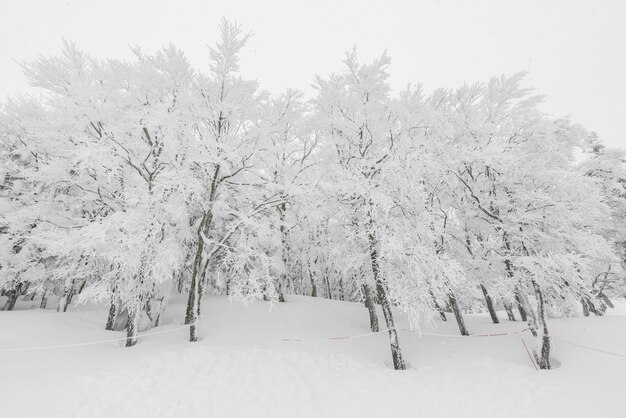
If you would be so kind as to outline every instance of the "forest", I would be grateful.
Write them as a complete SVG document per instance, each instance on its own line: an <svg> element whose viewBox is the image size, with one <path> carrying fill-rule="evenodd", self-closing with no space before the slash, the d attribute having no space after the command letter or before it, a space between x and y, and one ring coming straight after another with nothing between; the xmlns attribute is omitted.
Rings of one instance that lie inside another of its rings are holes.
<svg viewBox="0 0 626 418"><path fill-rule="evenodd" d="M82 303L103 303L109 309L104 329L124 332L125 346L135 346L140 333L156 327L172 296L181 294L187 301L184 321L190 342L196 341L207 295L226 295L234 304L265 300L269 309L297 295L361 303L372 332L386 332L394 370L406 369L396 315L407 315L411 322L455 320L460 336L470 336L464 316L485 311L495 325L507 319L528 327L537 340L533 355L540 369L551 369L550 318L601 315L624 295L626 256L626 151L606 148L596 134L566 118L556 118L539 110L542 97L524 85L524 73L425 92L419 84L409 84L401 91L393 91L389 82L390 57L385 53L367 63L360 60L356 48L347 51L341 72L312 78L316 94L310 98L297 89L273 94L240 73L239 56L250 36L239 24L222 20L219 41L208 53L206 70L193 69L184 53L171 44L150 55L135 47L132 60L95 58L67 40L60 54L21 64L26 77L42 94L10 97L0 107L0 289L3 299L0 309L11 311L20 299L37 300L42 309L56 308L61 314Z"/></svg>

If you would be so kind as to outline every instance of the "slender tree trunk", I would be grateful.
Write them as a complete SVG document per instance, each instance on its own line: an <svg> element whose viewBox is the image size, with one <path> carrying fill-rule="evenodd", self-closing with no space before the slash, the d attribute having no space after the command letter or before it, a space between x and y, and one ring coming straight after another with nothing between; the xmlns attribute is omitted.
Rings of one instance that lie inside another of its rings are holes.
<svg viewBox="0 0 626 418"><path fill-rule="evenodd" d="M438 302L432 290L430 289L429 288L429 293L434 304L435 308L439 314L442 321L446 322L447 318L444 310Z"/></svg>
<svg viewBox="0 0 626 418"><path fill-rule="evenodd" d="M220 165L216 165L213 175L209 200L211 207L204 213L197 231L198 244L192 270L192 274L185 319L185 324L190 324L190 333L189 342L197 342L196 329L195 323L198 317L200 310L200 296L199 292L200 286L200 271L204 248L204 241L203 234L207 235L210 229L213 215L212 210L212 205L215 200L217 190L218 178L220 170ZM220 116L218 124L218 136L221 131L222 115L220 111ZM205 271L208 264L210 260L206 260L205 265Z"/></svg>
<svg viewBox="0 0 626 418"><path fill-rule="evenodd" d="M506 302L503 302L504 307L507 314L507 316L510 321L516 321L515 315L514 314L513 309L511 304Z"/></svg>
<svg viewBox="0 0 626 418"><path fill-rule="evenodd" d="M190 324L190 331L189 342L196 342L197 338L195 330L196 313L196 301L198 290L196 274L194 273L192 277L191 282L188 299L185 320L185 324Z"/></svg>
<svg viewBox="0 0 626 418"><path fill-rule="evenodd" d="M519 286L516 285L514 290L517 307L523 322L528 320L527 308L529 308L529 304L525 302L522 298ZM507 259L504 262L508 277L513 280L514 274L514 269L511 260ZM515 321L515 317L512 308L509 304L505 303L505 309L507 313L509 320ZM507 252L511 252L511 246L505 232L504 237L504 241ZM535 336L535 332L531 326L531 330Z"/></svg>
<svg viewBox="0 0 626 418"><path fill-rule="evenodd" d="M309 269L309 275L312 289L311 292L311 296L313 297L317 297L317 289L314 278L313 274L312 274Z"/></svg>
<svg viewBox="0 0 626 418"><path fill-rule="evenodd" d="M136 332L136 327L137 313L131 313L129 310L129 317L127 323L126 332L127 330L127 335L125 347L129 347L133 346L137 343Z"/></svg>
<svg viewBox="0 0 626 418"><path fill-rule="evenodd" d="M582 300L584 301L583 308L583 310L585 310L585 306L587 311L592 313L597 316L603 316L604 312L601 310L597 308L592 299L586 296L584 296Z"/></svg>
<svg viewBox="0 0 626 418"><path fill-rule="evenodd" d="M206 260L201 276L196 280L198 280L197 287L197 301L196 306L197 304L196 316L199 318L201 315L201 304L204 292L204 289L207 282L206 273L208 268L209 260ZM226 294L229 295L229 282L227 279L226 288Z"/></svg>
<svg viewBox="0 0 626 418"><path fill-rule="evenodd" d="M199 273L201 266L204 247L204 240L202 236L208 219L208 212L205 212L198 227L197 234L198 243L194 260L191 280L186 311L185 324L190 325L190 334L189 341L193 342L197 341L195 323L199 308L199 279L200 281Z"/></svg>
<svg viewBox="0 0 626 418"><path fill-rule="evenodd" d="M343 301L344 299L344 292L343 281L341 277L339 279L339 300Z"/></svg>
<svg viewBox="0 0 626 418"><path fill-rule="evenodd" d="M372 292L370 286L367 284L363 284L362 288L362 292L364 297L364 304L368 310L370 321L370 328L372 332L379 332L379 323L374 302L372 298Z"/></svg>
<svg viewBox="0 0 626 418"><path fill-rule="evenodd" d="M388 331L393 363L395 370L405 370L406 366L402 355L397 331L395 325L391 308L390 302L388 298L386 286L382 278L378 262L377 241L373 231L368 232L370 256L373 273L376 285L377 295L380 302Z"/></svg>
<svg viewBox="0 0 626 418"><path fill-rule="evenodd" d="M48 296L48 291L46 290L44 290L42 296L41 302L40 305L40 309L44 309L45 310L47 306Z"/></svg>
<svg viewBox="0 0 626 418"><path fill-rule="evenodd" d="M494 324L499 324L499 319L496 312L491 296L489 295L487 290L485 286L481 284L480 286L484 296L489 313Z"/></svg>
<svg viewBox="0 0 626 418"><path fill-rule="evenodd" d="M550 338L547 325L545 307L543 294L538 284L534 280L532 281L537 300L537 306L539 322L542 328L541 351L540 356L536 353L535 355L539 364L540 369L551 369L550 358Z"/></svg>
<svg viewBox="0 0 626 418"><path fill-rule="evenodd" d="M326 274L323 278L323 280L326 286L327 294L328 299L333 300L331 288L328 276Z"/></svg>
<svg viewBox="0 0 626 418"><path fill-rule="evenodd" d="M115 319L117 310L115 302L116 297L114 293L111 298L107 321L106 323L105 330L113 330L114 328Z"/></svg>
<svg viewBox="0 0 626 418"><path fill-rule="evenodd" d="M607 295L601 291L597 296L597 298L601 299L605 304L607 306L611 308L614 308L614 305Z"/></svg>
<svg viewBox="0 0 626 418"><path fill-rule="evenodd" d="M183 274L182 271L181 271L178 276L177 283L177 290L179 294L182 294L184 286Z"/></svg>
<svg viewBox="0 0 626 418"><path fill-rule="evenodd" d="M63 296L60 299L57 308L57 312L66 312L69 305L71 301L73 294L74 283L74 279L67 278L65 283Z"/></svg>
<svg viewBox="0 0 626 418"><path fill-rule="evenodd" d="M278 289L277 288L278 294L278 302L285 302L283 284L283 282L281 278L279 278Z"/></svg>
<svg viewBox="0 0 626 418"><path fill-rule="evenodd" d="M85 288L87 283L87 279L85 279L81 284L78 291L78 294L81 294L84 289Z"/></svg>
<svg viewBox="0 0 626 418"><path fill-rule="evenodd" d="M461 335L466 336L470 335L465 324L462 314L458 305L457 300L453 292L450 290L449 297L449 303L452 310L455 316Z"/></svg>
<svg viewBox="0 0 626 418"><path fill-rule="evenodd" d="M280 224L281 242L281 257L283 264L284 272L280 274L278 286L278 302L285 302L284 293L286 287L287 279L287 275L288 261L287 257L288 253L288 242L287 231L285 227L285 214L287 206L286 203L281 203L277 208L279 215ZM281 194L282 199L286 197Z"/></svg>
<svg viewBox="0 0 626 418"><path fill-rule="evenodd" d="M9 311L13 310L21 292L22 286L20 282L14 289L9 292L7 301L6 302L2 310Z"/></svg>

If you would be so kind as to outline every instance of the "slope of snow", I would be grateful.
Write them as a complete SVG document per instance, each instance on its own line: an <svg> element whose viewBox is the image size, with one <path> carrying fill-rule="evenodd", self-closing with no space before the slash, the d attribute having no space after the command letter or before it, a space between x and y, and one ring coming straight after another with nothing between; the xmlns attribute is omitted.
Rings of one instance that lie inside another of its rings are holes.
<svg viewBox="0 0 626 418"><path fill-rule="evenodd" d="M229 303L225 297L206 297L203 318L199 326L200 343L187 343L187 330L181 326L185 301L176 297L162 319L163 325L150 332L165 332L141 339L138 345L127 350L118 342L30 351L0 351L0 393L3 399L3 416L116 417L361 417L365 416L394 417L561 417L618 416L623 412L621 382L626 374L626 358L588 350L561 341L573 342L598 349L626 354L626 317L619 315L550 321L555 339L553 353L555 371L535 371L519 335L459 339L454 320L421 330L427 332L454 336L448 337L402 332L399 339L411 369L399 373L391 369L388 341L385 333L349 339L327 340L332 337L369 333L367 310L360 304L291 296L289 302L269 308L268 304L260 301L248 307ZM83 305L61 315L52 310L26 309L35 303L21 301L17 311L0 313L0 350L6 349L80 343L124 337L124 333L103 331L107 308ZM473 334L523 330L524 323L505 321L497 326L490 323L488 316L467 316L468 325ZM535 342L527 331L521 335L529 346ZM408 328L407 319L398 314L400 326ZM282 341L292 337L305 341ZM623 313L621 304L613 313Z"/></svg>

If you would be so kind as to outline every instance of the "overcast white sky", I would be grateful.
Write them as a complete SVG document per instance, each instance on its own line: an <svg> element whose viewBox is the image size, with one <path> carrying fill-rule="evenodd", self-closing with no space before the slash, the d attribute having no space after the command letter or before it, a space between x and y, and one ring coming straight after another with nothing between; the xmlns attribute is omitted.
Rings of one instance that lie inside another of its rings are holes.
<svg viewBox="0 0 626 418"><path fill-rule="evenodd" d="M264 88L276 91L292 86L311 94L310 84L314 75L340 71L344 52L356 43L363 59L369 60L386 49L392 58L391 79L394 88L401 88L408 82L421 82L428 92L437 87L455 87L466 81L487 80L491 75L511 74L523 70L531 71L525 84L548 96L542 109L557 116L572 115L574 120L597 132L607 144L626 148L626 136L621 129L626 116L626 0L564 1L556 0L474 1L364 1L237 1L75 0L0 0L0 98L28 88L16 61L30 60L41 54L55 54L60 50L63 38L74 41L85 50L100 57L129 57L128 45L140 45L147 53L171 42L185 51L196 68L206 68L207 46L215 43L218 34L217 27L221 16L238 21L255 34L244 53L241 68L244 75L258 80Z"/></svg>

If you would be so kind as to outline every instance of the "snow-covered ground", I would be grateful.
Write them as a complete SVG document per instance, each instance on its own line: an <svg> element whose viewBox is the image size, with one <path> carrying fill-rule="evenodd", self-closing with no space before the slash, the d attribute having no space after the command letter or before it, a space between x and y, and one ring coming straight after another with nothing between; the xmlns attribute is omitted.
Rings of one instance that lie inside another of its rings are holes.
<svg viewBox="0 0 626 418"><path fill-rule="evenodd" d="M106 306L78 306L63 314L50 310L28 309L37 303L20 301L16 311L0 313L0 394L3 417L370 417L623 417L623 381L626 374L626 359L568 344L562 340L626 355L626 310L623 304L608 316L549 321L554 339L553 359L554 371L535 371L519 335L469 338L457 338L402 332L400 342L411 369L402 372L392 371L386 334L331 340L327 338L369 333L367 310L360 304L291 296L288 302L270 308L262 301L247 307L230 303L224 297L206 297L200 328L201 342L187 343L187 330L181 326L184 299L176 298L162 317L162 326L151 331L160 334L142 338L137 346L126 350L118 342L38 350L10 351L6 349L85 343L125 336L122 332L105 331ZM466 320L473 334L515 331L525 328L523 323L506 321L494 326L486 315L469 315ZM458 333L452 317L449 322L421 328L423 332L454 335ZM521 333L529 347L533 344L530 333ZM398 314L400 326L408 327L407 319ZM305 341L282 341L286 337Z"/></svg>

